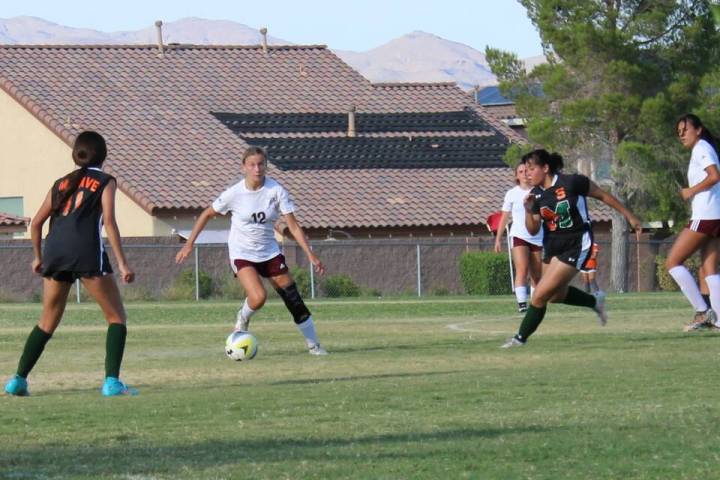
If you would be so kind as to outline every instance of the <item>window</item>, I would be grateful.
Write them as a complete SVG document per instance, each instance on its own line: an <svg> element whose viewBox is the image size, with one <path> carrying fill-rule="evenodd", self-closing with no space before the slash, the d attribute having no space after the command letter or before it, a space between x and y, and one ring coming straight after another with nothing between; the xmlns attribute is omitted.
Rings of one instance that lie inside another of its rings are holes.
<svg viewBox="0 0 720 480"><path fill-rule="evenodd" d="M0 197L0 212L1 212L17 216L25 216L24 213L23 197Z"/></svg>

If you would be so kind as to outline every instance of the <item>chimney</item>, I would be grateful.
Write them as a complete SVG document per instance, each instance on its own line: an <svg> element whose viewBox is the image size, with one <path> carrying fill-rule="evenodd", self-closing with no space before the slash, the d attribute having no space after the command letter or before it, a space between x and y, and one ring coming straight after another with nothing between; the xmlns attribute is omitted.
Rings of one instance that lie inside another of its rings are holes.
<svg viewBox="0 0 720 480"><path fill-rule="evenodd" d="M261 39L262 44L262 48L264 53L267 53L268 51L267 31L268 31L266 27L262 27L259 31L262 36L262 41Z"/></svg>
<svg viewBox="0 0 720 480"><path fill-rule="evenodd" d="M356 109L354 105L348 112L348 123L347 138L356 138L356 121L355 117Z"/></svg>
<svg viewBox="0 0 720 480"><path fill-rule="evenodd" d="M157 20L155 23L157 34L157 43L159 52L159 56L163 57L164 55L164 50L162 34L162 24L163 24L161 20Z"/></svg>

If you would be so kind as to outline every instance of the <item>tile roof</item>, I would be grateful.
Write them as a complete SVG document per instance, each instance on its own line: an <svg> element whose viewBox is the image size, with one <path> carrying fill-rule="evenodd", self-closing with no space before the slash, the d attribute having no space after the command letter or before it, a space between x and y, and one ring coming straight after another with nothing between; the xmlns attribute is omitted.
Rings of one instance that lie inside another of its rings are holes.
<svg viewBox="0 0 720 480"><path fill-rule="evenodd" d="M119 187L149 212L204 209L223 189L240 177L240 159L249 141L277 142L274 148L286 155L271 160L269 173L288 187L299 206L299 219L308 227L480 224L490 211L496 210L506 189L512 186L511 172L492 161L479 168L455 168L463 164L449 162L441 168L424 169L428 162L406 163L408 155L388 163L367 162L362 170L337 160L340 155L359 155L358 150L343 150L345 114L355 107L360 130L357 145L376 139L388 148L401 144L406 148L408 133L418 139L416 145L432 145L439 137L462 148L495 149L491 156L497 160L497 145L524 139L474 102L471 96L450 83L372 84L323 46L270 46L266 53L260 46L169 46L162 57L155 46L28 46L0 45L0 86L70 146L80 130L95 129L107 138L109 154L105 169L118 178ZM222 113L259 119L255 129L243 138L222 122ZM309 150L321 144L336 156L320 169L309 169ZM282 118L289 126L276 123Z"/></svg>
<svg viewBox="0 0 720 480"><path fill-rule="evenodd" d="M489 105L485 106L486 110L496 117L502 120L511 119L517 119L518 117L515 105L511 104L512 105Z"/></svg>
<svg viewBox="0 0 720 480"><path fill-rule="evenodd" d="M25 227L29 224L30 220L29 218L12 215L8 213L0 212L0 227L11 227L16 226L21 227Z"/></svg>

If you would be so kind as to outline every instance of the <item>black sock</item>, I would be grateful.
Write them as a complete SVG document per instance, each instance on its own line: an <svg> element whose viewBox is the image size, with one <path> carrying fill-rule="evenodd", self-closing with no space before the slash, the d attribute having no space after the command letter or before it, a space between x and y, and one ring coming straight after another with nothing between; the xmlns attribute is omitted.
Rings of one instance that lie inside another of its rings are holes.
<svg viewBox="0 0 720 480"><path fill-rule="evenodd" d="M52 336L52 335L35 326L28 337L17 368L17 375L21 377L26 378L34 366L41 355L47 343Z"/></svg>
<svg viewBox="0 0 720 480"><path fill-rule="evenodd" d="M529 304L527 311L524 317L517 335L516 338L522 342L526 342L530 335L534 333L542 321L546 311L546 306L539 308Z"/></svg>
<svg viewBox="0 0 720 480"><path fill-rule="evenodd" d="M569 305L580 306L591 308L594 308L596 305L596 298L592 295L588 293L582 291L574 287L570 286L566 296L562 303Z"/></svg>
<svg viewBox="0 0 720 480"><path fill-rule="evenodd" d="M106 341L106 354L105 365L106 377L112 377L119 378L119 373L124 351L127 333L127 327L123 324L113 323L108 326Z"/></svg>
<svg viewBox="0 0 720 480"><path fill-rule="evenodd" d="M705 301L708 308L711 308L710 295L708 294L701 294L702 297Z"/></svg>

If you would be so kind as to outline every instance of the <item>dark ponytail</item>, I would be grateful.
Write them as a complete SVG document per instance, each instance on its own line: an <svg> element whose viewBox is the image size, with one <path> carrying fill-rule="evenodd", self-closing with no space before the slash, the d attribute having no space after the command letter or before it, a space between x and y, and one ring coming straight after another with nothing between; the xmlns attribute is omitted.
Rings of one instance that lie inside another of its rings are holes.
<svg viewBox="0 0 720 480"><path fill-rule="evenodd" d="M715 150L716 154L720 155L717 145L717 141L715 137L707 128L702 122L699 117L693 114L687 113L682 116L677 120L676 125L676 129L682 123L686 125L689 123L696 129L701 129L700 138L708 142L712 147Z"/></svg>
<svg viewBox="0 0 720 480"><path fill-rule="evenodd" d="M78 189L82 179L86 174L89 167L100 167L106 158L107 152L107 148L104 138L99 134L93 131L84 131L78 135L73 145L72 156L74 163L80 167L59 180L58 187L53 190L52 199L52 215L57 214L68 200L73 196Z"/></svg>
<svg viewBox="0 0 720 480"><path fill-rule="evenodd" d="M550 153L544 149L536 149L523 156L523 163L527 163L531 161L535 164L541 166L548 165L550 173L555 174L561 171L564 165L563 157L557 153Z"/></svg>

